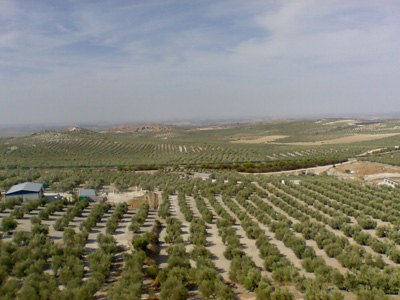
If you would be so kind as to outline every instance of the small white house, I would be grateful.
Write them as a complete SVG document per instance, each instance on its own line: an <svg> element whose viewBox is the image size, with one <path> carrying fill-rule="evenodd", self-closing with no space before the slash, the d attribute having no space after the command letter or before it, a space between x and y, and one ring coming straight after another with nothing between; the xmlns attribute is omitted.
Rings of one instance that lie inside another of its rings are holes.
<svg viewBox="0 0 400 300"><path fill-rule="evenodd" d="M386 177L384 179L384 183L392 187L396 187L399 183L400 182Z"/></svg>
<svg viewBox="0 0 400 300"><path fill-rule="evenodd" d="M296 185L300 185L301 184L301 180L296 179L294 180L289 180L289 182ZM285 186L286 182L285 180L281 180L281 184L284 184Z"/></svg>
<svg viewBox="0 0 400 300"><path fill-rule="evenodd" d="M194 178L200 178L204 180L207 180L212 178L212 174L208 173L202 173L198 172L193 174Z"/></svg>
<svg viewBox="0 0 400 300"><path fill-rule="evenodd" d="M297 185L300 185L301 184L301 180L290 180L290 183Z"/></svg>

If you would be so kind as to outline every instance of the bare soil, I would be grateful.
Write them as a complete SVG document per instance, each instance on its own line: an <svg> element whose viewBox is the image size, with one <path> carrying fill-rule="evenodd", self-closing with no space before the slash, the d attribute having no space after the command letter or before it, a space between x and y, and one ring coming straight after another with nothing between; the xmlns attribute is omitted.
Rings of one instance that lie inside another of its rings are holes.
<svg viewBox="0 0 400 300"><path fill-rule="evenodd" d="M354 162L344 165L337 165L336 171L345 174L350 173L358 176L362 176L378 174L387 173L400 173L400 167L379 163L364 161L352 161Z"/></svg>
<svg viewBox="0 0 400 300"><path fill-rule="evenodd" d="M267 143L272 142L276 140L288 137L290 136L280 135L269 135L271 136L266 136L255 139L242 139L234 141L231 141L231 143L245 143L252 144Z"/></svg>
<svg viewBox="0 0 400 300"><path fill-rule="evenodd" d="M389 133L387 134L357 134L350 136L343 137L334 139L320 141L310 142L304 142L282 143L272 143L275 144L282 144L292 145L311 146L321 145L332 144L343 144L359 142L370 141L389 137L397 135L399 135L399 133Z"/></svg>

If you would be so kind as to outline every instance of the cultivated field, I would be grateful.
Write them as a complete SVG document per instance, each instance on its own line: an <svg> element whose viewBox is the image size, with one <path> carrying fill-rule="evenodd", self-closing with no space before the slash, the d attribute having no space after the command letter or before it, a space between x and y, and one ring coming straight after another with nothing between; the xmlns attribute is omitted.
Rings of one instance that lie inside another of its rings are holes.
<svg viewBox="0 0 400 300"><path fill-rule="evenodd" d="M15 184L28 181L45 183L47 194L68 196L73 202L62 200L49 201L39 200L27 203L16 200L1 200L0 205L0 219L2 234L0 245L0 299L309 299L360 299L400 299L400 189L370 184L381 177L400 173L399 167L381 164L399 165L400 122L396 120L354 120L326 119L318 120L219 125L192 128L159 125L121 126L100 133L75 127L69 130L43 132L24 137L0 139L0 187L3 193ZM77 201L75 192L77 187L92 188L102 193L109 192L109 202L90 203L86 200ZM147 190L160 194L158 210L150 210L147 202L129 206L124 203ZM196 172L211 172L213 179L203 180L194 176Z"/></svg>
<svg viewBox="0 0 400 300"><path fill-rule="evenodd" d="M4 235L0 244L2 267L1 297L15 298L66 299L166 299L206 299L213 297L220 299L374 299L399 299L400 253L399 216L400 190L340 180L325 176L286 176L242 175L232 172L218 172L213 182L161 172L153 175L142 173L92 170L79 172L82 181L91 182L103 176L106 185L118 183L119 188L148 184L146 188L161 190L159 211L151 211L145 203L135 210L122 203L112 207L109 203L90 203L85 200L71 203L58 200L47 204L41 201L29 203L4 202L0 216ZM17 174L12 172L1 175L12 179ZM48 178L59 173L52 171L44 174ZM11 221L16 221L14 230Z"/></svg>
<svg viewBox="0 0 400 300"><path fill-rule="evenodd" d="M317 121L286 121L262 123L235 124L195 128L163 125L123 126L106 131L98 132L73 127L69 130L40 132L26 137L0 139L0 167L10 168L18 166L27 168L66 167L104 167L150 165L154 167L173 165L260 162L269 162L287 160L304 160L317 158L348 158L362 154L372 149L391 147L400 144L400 122L388 120L377 121L353 120L353 122L344 122L332 120L321 120ZM334 148L329 144L335 144Z"/></svg>

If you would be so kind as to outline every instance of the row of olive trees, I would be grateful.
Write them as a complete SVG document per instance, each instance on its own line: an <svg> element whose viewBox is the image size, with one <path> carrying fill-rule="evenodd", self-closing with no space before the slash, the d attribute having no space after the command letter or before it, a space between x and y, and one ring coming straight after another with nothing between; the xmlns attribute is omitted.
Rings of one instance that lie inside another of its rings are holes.
<svg viewBox="0 0 400 300"><path fill-rule="evenodd" d="M177 219L169 216L166 221L167 223L167 234L165 241L171 245L167 248L168 253L167 268L160 271L157 277L161 285L161 290L160 295L161 299L188 299L188 289L191 279L191 269L181 234L181 229L182 223Z"/></svg>
<svg viewBox="0 0 400 300"><path fill-rule="evenodd" d="M348 268L357 274L356 276L349 272L343 276L333 272L334 276L330 279L340 288L351 290L358 291L362 285L367 285L373 288L379 289L387 293L390 291L397 290L398 286L394 285L390 288L387 286L378 285L370 281L365 281L364 276L359 275L362 272L371 272L378 282L386 277L387 271L382 272L378 269L392 269L392 267L385 266L385 264L380 256L372 256L359 246L350 245L345 237L336 237L336 235L328 230L322 225L315 222L305 221L300 217L301 213L294 208L287 206L280 206L284 211L301 222L294 225L293 228L297 231L303 233L304 237L308 239L314 239L319 247L325 250L328 256L334 257L340 261L343 266ZM348 227L350 224L344 224L343 227Z"/></svg>
<svg viewBox="0 0 400 300"><path fill-rule="evenodd" d="M40 210L37 216L33 216L30 220L32 224L40 224L42 220L46 220L49 219L50 215L54 214L57 211L61 212L68 203L66 200L63 200L59 199L61 200L56 200L52 202L48 203L44 209Z"/></svg>
<svg viewBox="0 0 400 300"><path fill-rule="evenodd" d="M202 216L203 220L207 223L211 223L213 219L213 215L209 210L206 205L204 199L199 195L197 191L194 192L194 197L196 204L197 207Z"/></svg>
<svg viewBox="0 0 400 300"><path fill-rule="evenodd" d="M16 219L21 219L26 214L37 208L42 205L46 204L45 198L42 198L37 200L25 203L22 207L15 206L23 201L18 199L12 200L6 200L7 204L6 205L7 207L12 209L9 215L2 218L1 223L1 227L3 232L10 232L17 227L18 223L17 223Z"/></svg>
<svg viewBox="0 0 400 300"><path fill-rule="evenodd" d="M169 209L170 205L169 196L170 194L165 191L163 191L162 196L162 200L160 206L159 204L158 212L158 216L165 219L170 216L170 212Z"/></svg>
<svg viewBox="0 0 400 300"><path fill-rule="evenodd" d="M81 230L85 230L89 232L95 226L98 221L100 221L104 214L110 209L111 205L105 202L101 202L92 208L90 213L84 221L80 224L80 228Z"/></svg>
<svg viewBox="0 0 400 300"><path fill-rule="evenodd" d="M206 238L207 234L206 226L204 220L194 217L190 225L189 231L190 233L189 240L194 246L193 250L190 252L190 256L196 263L196 267L193 271L193 279L197 282L199 290L203 298L208 299L212 298L221 299L236 299L232 291L228 286L224 284L222 276L219 275L211 258L212 254L206 247L207 242Z"/></svg>
<svg viewBox="0 0 400 300"><path fill-rule="evenodd" d="M392 260L397 263L400 261L400 252L393 244L386 241L381 240L364 231L365 229L374 228L376 225L376 221L372 220L370 217L360 216L356 219L359 225L354 225L348 224L349 217L341 212L337 212L335 217L324 222L334 229L339 229L344 232L345 235L354 239L358 244L370 246L372 250L379 254L385 254ZM297 207L304 211L302 208L304 205L297 204L296 208ZM384 233L382 231L378 231L378 235L384 236ZM287 192L291 192L290 185L286 189ZM395 238L396 234L392 235L389 235ZM390 231L394 231L392 230L388 227ZM292 202L296 200L292 200Z"/></svg>
<svg viewBox="0 0 400 300"><path fill-rule="evenodd" d="M305 284L305 279L299 276L298 272L288 260L280 255L279 250L270 244L267 237L256 222L252 221L248 216L246 211L253 215L259 222L267 225L272 232L275 232L275 238L283 241L286 246L292 249L295 254L302 260L303 265L307 271L314 272L320 282L331 282L330 279L335 274L341 274L331 267L326 266L325 261L316 256L315 252L312 248L307 246L304 239L297 238L290 228L291 222L284 221L284 215L279 215L268 207L262 205L265 211L248 202L248 198L253 198L254 187L245 182L236 196L236 200L240 205L236 204L229 196L223 194L222 199L232 212L234 212L240 220L242 226L249 238L256 239L256 244L260 252L260 256L264 259L266 269L272 271L272 275L273 279L279 282L285 282L290 281L298 284L298 288L306 292L306 295L311 293L316 293L322 297L329 297L329 299L341 299L344 297L337 291L326 292L326 287L309 290ZM271 293L271 289L267 284L258 282L258 290L260 294L263 288ZM268 212L275 218L281 220L278 222L269 220ZM279 290L280 297L285 297L286 291ZM324 278L322 274L331 274L329 278Z"/></svg>
<svg viewBox="0 0 400 300"><path fill-rule="evenodd" d="M191 222L194 216L193 212L191 210L188 205L186 201L186 197L185 193L181 192L178 195L178 202L180 209L180 210L184 216L186 221Z"/></svg>
<svg viewBox="0 0 400 300"><path fill-rule="evenodd" d="M86 199L84 199L79 201L75 202L74 206L68 208L65 214L58 218L54 224L55 229L60 231L64 230L73 219L78 216L81 216L84 209L89 206L89 201Z"/></svg>
<svg viewBox="0 0 400 300"><path fill-rule="evenodd" d="M137 212L131 219L131 223L129 227L129 230L135 232L139 232L141 226L142 226L146 219L148 215L149 209L149 205L146 201L146 203L142 203Z"/></svg>
<svg viewBox="0 0 400 300"><path fill-rule="evenodd" d="M0 204L0 212L4 212L7 209L11 209L18 205L22 204L23 201L21 197L16 197L18 198L13 198L5 199L5 201L1 201Z"/></svg>
<svg viewBox="0 0 400 300"><path fill-rule="evenodd" d="M370 246L373 250L379 254L386 254L392 260L397 263L400 258L400 251L392 244L374 237L368 233L364 231L362 227L358 225L352 225L348 223L350 218L343 213L337 212L335 217L329 219L323 216L317 217L322 214L315 210L311 210L305 205L300 203L293 198L276 191L277 194L280 198L273 196L269 197L272 202L292 216L303 222L309 220L308 215L311 215L318 220L328 225L333 229L340 229L346 236L351 237L361 246L365 245ZM357 221L366 227L371 222L375 224L377 223L369 218L365 218L359 217ZM274 189L273 187L269 187L270 191ZM286 189L287 192L290 192L290 189Z"/></svg>
<svg viewBox="0 0 400 300"><path fill-rule="evenodd" d="M124 214L128 211L128 207L126 203L124 202L119 204L118 205L114 212L108 220L107 219L106 226L106 230L107 234L112 234L117 229L118 225Z"/></svg>
<svg viewBox="0 0 400 300"><path fill-rule="evenodd" d="M54 254L58 252L59 246L55 244L53 240L47 236L48 232L48 227L44 225L36 224L32 226L32 233L14 232L13 239L9 242L0 242L0 258L1 262L0 269L0 298L5 299L54 299L60 297L59 282L56 276L47 273L44 271L51 267L50 263Z"/></svg>
<svg viewBox="0 0 400 300"><path fill-rule="evenodd" d="M108 299L113 300L123 300L140 299L142 291L142 283L144 276L143 269L143 265L145 258L145 252L137 251L130 254L126 254L124 258L124 270L121 275L121 277L108 293L107 295Z"/></svg>

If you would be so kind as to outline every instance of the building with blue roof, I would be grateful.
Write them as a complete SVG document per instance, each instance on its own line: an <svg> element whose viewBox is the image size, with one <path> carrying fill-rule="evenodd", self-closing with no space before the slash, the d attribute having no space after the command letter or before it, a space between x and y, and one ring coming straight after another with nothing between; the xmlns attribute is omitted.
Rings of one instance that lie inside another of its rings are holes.
<svg viewBox="0 0 400 300"><path fill-rule="evenodd" d="M37 200L42 198L43 197L44 189L44 184L42 183L25 182L17 185L12 186L5 194L5 198L7 199L12 198L22 198L24 202Z"/></svg>

